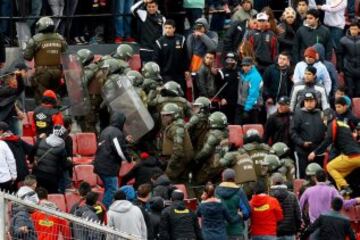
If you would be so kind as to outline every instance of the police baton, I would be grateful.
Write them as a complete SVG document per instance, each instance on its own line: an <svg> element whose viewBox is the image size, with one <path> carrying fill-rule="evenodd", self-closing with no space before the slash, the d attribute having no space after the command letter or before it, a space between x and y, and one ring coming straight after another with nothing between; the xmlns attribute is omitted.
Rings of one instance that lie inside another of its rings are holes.
<svg viewBox="0 0 360 240"><path fill-rule="evenodd" d="M0 75L0 79L1 78L11 75L14 75L16 73L13 72L8 73L3 75Z"/></svg>
<svg viewBox="0 0 360 240"><path fill-rule="evenodd" d="M217 97L224 89L228 84L228 82L226 82L218 91L211 99L210 101L213 102L215 98L216 100Z"/></svg>

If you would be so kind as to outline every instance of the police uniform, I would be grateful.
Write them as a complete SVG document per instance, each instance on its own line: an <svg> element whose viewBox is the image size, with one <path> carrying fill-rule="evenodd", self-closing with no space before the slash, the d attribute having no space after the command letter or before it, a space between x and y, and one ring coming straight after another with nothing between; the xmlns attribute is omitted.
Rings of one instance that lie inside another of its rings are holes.
<svg viewBox="0 0 360 240"><path fill-rule="evenodd" d="M196 151L198 147L199 147L203 146L205 141L205 137L209 129L208 114L204 112L200 112L200 113L193 115L186 124L185 126L188 130L192 141L192 143Z"/></svg>

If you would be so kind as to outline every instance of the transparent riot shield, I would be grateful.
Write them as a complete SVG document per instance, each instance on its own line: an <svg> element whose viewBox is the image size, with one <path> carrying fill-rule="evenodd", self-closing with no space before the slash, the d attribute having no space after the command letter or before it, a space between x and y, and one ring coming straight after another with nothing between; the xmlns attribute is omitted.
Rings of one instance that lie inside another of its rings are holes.
<svg viewBox="0 0 360 240"><path fill-rule="evenodd" d="M132 135L135 141L139 140L143 136L151 130L154 126L154 122L150 114L138 95L127 76L123 75L116 75L116 78L110 78L105 85L106 85L103 89L103 97L112 112L117 111L122 112L126 116L126 120L124 130L127 135Z"/></svg>
<svg viewBox="0 0 360 240"><path fill-rule="evenodd" d="M61 59L63 68L63 72L66 83L67 90L70 101L70 111L73 116L83 116L89 113L91 108L89 96L86 88L84 85L84 75L83 71L82 66L75 55L67 55L63 54Z"/></svg>

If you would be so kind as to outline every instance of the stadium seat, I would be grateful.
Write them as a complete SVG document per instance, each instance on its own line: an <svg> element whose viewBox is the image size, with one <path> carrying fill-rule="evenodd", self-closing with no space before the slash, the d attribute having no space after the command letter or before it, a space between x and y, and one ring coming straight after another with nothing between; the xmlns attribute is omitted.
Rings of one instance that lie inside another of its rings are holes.
<svg viewBox="0 0 360 240"><path fill-rule="evenodd" d="M305 179L295 179L293 182L293 187L295 195L299 197L301 187L302 187L305 181Z"/></svg>
<svg viewBox="0 0 360 240"><path fill-rule="evenodd" d="M74 168L74 179L73 177L75 187L78 188L81 182L84 181L88 182L92 187L93 187L97 185L97 175L93 172L94 170L94 166L92 165L75 165Z"/></svg>
<svg viewBox="0 0 360 240"><path fill-rule="evenodd" d="M229 137L229 142L235 146L237 148L241 147L243 144L243 130L241 126L239 125L228 125Z"/></svg>
<svg viewBox="0 0 360 240"><path fill-rule="evenodd" d="M79 165L83 164L88 165L92 163L94 159L93 157L73 157L73 164L75 165Z"/></svg>
<svg viewBox="0 0 360 240"><path fill-rule="evenodd" d="M71 208L73 207L75 203L79 202L81 200L81 196L75 191L68 191L63 195L65 195L65 199L66 203L67 212L70 212Z"/></svg>
<svg viewBox="0 0 360 240"><path fill-rule="evenodd" d="M134 167L134 163L128 163L127 161L123 161L119 172L119 185L121 185L121 181L123 176L124 176ZM134 179L130 180L127 184L132 185L134 184L135 180L136 179Z"/></svg>
<svg viewBox="0 0 360 240"><path fill-rule="evenodd" d="M188 196L188 192L185 185L183 184L175 184L174 186L179 190L181 190L184 194L184 199L188 199L189 195Z"/></svg>
<svg viewBox="0 0 360 240"><path fill-rule="evenodd" d="M221 52L217 52L216 54L215 65L217 68L222 68L223 64L222 63L222 54Z"/></svg>
<svg viewBox="0 0 360 240"><path fill-rule="evenodd" d="M95 187L91 189L93 190L91 191L98 193L98 201L102 201L104 194L104 188L99 187Z"/></svg>
<svg viewBox="0 0 360 240"><path fill-rule="evenodd" d="M97 185L103 187L104 185L104 184L100 177L97 175Z"/></svg>
<svg viewBox="0 0 360 240"><path fill-rule="evenodd" d="M135 54L129 61L129 65L132 70L140 71L141 67L141 61L140 56L139 54Z"/></svg>
<svg viewBox="0 0 360 240"><path fill-rule="evenodd" d="M67 210L66 206L65 197L63 194L49 194L48 197L48 201L55 203L56 205L61 211L66 212Z"/></svg>
<svg viewBox="0 0 360 240"><path fill-rule="evenodd" d="M244 136L249 129L254 129L258 130L258 131L260 135L260 137L263 137L264 133L264 130L263 125L259 124L246 124L242 126L243 132L244 134Z"/></svg>
<svg viewBox="0 0 360 240"><path fill-rule="evenodd" d="M86 156L91 157L95 155L97 147L97 142L95 133L78 133L76 134L77 154L78 154L82 156Z"/></svg>
<svg viewBox="0 0 360 240"><path fill-rule="evenodd" d="M352 111L355 116L355 117L360 118L360 98L352 98Z"/></svg>
<svg viewBox="0 0 360 240"><path fill-rule="evenodd" d="M33 112L28 112L27 111L26 116L23 120L22 124L23 130L23 136L29 136L31 137L35 136L35 133L32 127L33 119Z"/></svg>
<svg viewBox="0 0 360 240"><path fill-rule="evenodd" d="M21 139L25 142L31 145L34 145L35 141L33 137L27 136L22 136Z"/></svg>
<svg viewBox="0 0 360 240"><path fill-rule="evenodd" d="M189 199L184 199L185 204L187 208L195 212L197 210L198 202L197 198L193 198Z"/></svg>
<svg viewBox="0 0 360 240"><path fill-rule="evenodd" d="M77 146L76 135L72 134L70 134L71 139L72 137L73 145L73 155L76 156L77 154Z"/></svg>

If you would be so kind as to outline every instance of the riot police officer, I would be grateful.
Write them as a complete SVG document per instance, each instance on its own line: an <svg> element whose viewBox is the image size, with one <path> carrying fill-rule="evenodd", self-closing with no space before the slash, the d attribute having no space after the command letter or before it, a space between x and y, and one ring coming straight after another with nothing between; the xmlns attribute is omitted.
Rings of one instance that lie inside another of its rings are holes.
<svg viewBox="0 0 360 240"><path fill-rule="evenodd" d="M208 119L210 112L211 102L208 98L204 97L199 97L194 101L193 106L193 114L192 116L186 124L185 126L188 130L191 137L192 143L195 149L199 147L203 146L205 136L209 128L209 123Z"/></svg>
<svg viewBox="0 0 360 240"><path fill-rule="evenodd" d="M37 34L32 37L28 42L24 51L24 59L30 61L34 58L35 66L35 72L32 79L32 85L36 102L39 104L43 93L46 89L50 89L56 92L59 90L62 73L61 62L61 55L67 50L67 44L64 38L59 34L54 32L54 23L52 19L48 17L41 17L36 24L36 28Z"/></svg>
<svg viewBox="0 0 360 240"><path fill-rule="evenodd" d="M113 56L113 58L117 60L119 63L123 74L127 74L131 69L128 62L132 58L134 54L134 50L133 49L130 45L126 44L121 44L117 47L116 52Z"/></svg>
<svg viewBox="0 0 360 240"><path fill-rule="evenodd" d="M176 104L172 103L168 103L164 105L161 111L162 129L160 136L161 136L161 145L162 157L165 161L167 166L165 172L170 179L175 182L185 182L188 176L186 171L193 156L193 148L191 142L190 137L185 127L184 121L181 117L181 110Z"/></svg>
<svg viewBox="0 0 360 240"><path fill-rule="evenodd" d="M294 160L289 157L290 153L290 149L285 143L281 142L276 142L278 143L273 144L271 148L271 152L275 154L279 159L279 164L280 162L281 166L278 166L278 172L282 173L288 182L292 183L292 182L295 178L295 169Z"/></svg>
<svg viewBox="0 0 360 240"><path fill-rule="evenodd" d="M144 78L143 89L146 93L148 96L148 100L150 101L157 96L157 89L158 88L162 86L162 80L160 74L160 68L158 64L154 62L147 62L142 68L141 72Z"/></svg>
<svg viewBox="0 0 360 240"><path fill-rule="evenodd" d="M204 144L200 147L198 152L196 152L194 159L195 167L191 168L194 170L193 175L195 183L200 185L204 184L208 181L212 181L216 182L221 173L223 168L219 163L220 156L221 152L221 148L227 146L227 142L226 140L228 137L227 124L228 126L226 115L221 112L214 112L208 117L209 123L209 130L206 135Z"/></svg>

